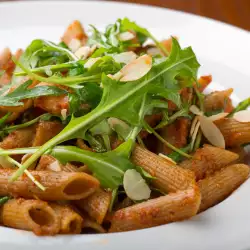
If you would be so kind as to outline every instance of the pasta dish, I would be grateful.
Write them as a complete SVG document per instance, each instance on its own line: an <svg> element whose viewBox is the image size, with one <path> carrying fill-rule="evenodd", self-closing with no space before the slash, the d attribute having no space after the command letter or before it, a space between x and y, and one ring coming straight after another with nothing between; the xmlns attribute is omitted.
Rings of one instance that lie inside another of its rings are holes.
<svg viewBox="0 0 250 250"><path fill-rule="evenodd" d="M246 163L245 146L250 143L250 113L247 109L250 104L249 98L234 106L230 97L233 92L232 88L208 93L205 89L212 81L212 75L198 76L199 63L191 47L181 48L177 37L171 37L162 41L157 40L149 31L126 18L118 20L101 31L90 24L90 32L86 33L80 22L76 20L68 26L59 43L38 39L32 41L25 50L18 49L13 55L9 48L5 48L0 55L0 225L34 232L37 236L65 234L120 232L143 229L191 218L224 200L249 177L249 167Z"/></svg>

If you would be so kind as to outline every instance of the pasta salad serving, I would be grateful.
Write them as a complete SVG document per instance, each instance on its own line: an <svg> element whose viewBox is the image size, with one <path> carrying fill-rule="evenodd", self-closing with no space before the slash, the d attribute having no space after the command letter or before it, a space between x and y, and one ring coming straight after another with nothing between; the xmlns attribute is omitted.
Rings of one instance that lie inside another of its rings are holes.
<svg viewBox="0 0 250 250"><path fill-rule="evenodd" d="M124 17L109 25L102 31L91 25L88 35L78 20L71 23L58 43L40 39L33 40L25 50L19 49L13 55L9 48L4 49L0 55L0 226L35 232L37 236L64 234L119 232L148 228L190 218L221 202L249 178L249 167L246 163L245 146L250 143L250 113L247 109L250 104L250 97L234 107L231 100L232 88L205 94L204 90L213 81L210 75L198 77L199 64L191 47L181 48L177 37L171 37L167 40L159 41L146 29Z"/></svg>

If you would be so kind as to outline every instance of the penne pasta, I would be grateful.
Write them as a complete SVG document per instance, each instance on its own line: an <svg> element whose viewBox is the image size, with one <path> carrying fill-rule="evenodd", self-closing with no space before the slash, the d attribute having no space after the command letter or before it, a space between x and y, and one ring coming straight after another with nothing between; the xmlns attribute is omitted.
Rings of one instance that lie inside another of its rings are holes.
<svg viewBox="0 0 250 250"><path fill-rule="evenodd" d="M32 146L32 142L35 135L35 126L30 126L30 127L19 129L12 132L6 137L4 138L2 142L0 142L0 148L7 149L20 148L24 147L28 147Z"/></svg>
<svg viewBox="0 0 250 250"><path fill-rule="evenodd" d="M196 187L185 190L180 191L164 196L146 201L123 209L116 211L112 219L111 224L110 232L118 232L135 230L140 229L166 224L171 222L178 221L190 218L196 214L200 205L201 196L200 195L199 189L195 186Z"/></svg>
<svg viewBox="0 0 250 250"><path fill-rule="evenodd" d="M25 174L15 182L9 182L9 179L15 171L14 169L0 169L0 196L11 195L15 197L18 196L25 198L32 198L35 196L41 199L54 201L57 200L76 200L85 198L96 191L99 186L99 181L92 176L84 173L55 172L51 171L29 171L46 189L45 191L42 191L31 182Z"/></svg>
<svg viewBox="0 0 250 250"><path fill-rule="evenodd" d="M40 121L36 129L36 132L35 137L33 142L33 146L40 146L58 134L63 128L62 124L58 123L60 122L50 121Z"/></svg>
<svg viewBox="0 0 250 250"><path fill-rule="evenodd" d="M204 106L206 111L207 112L215 110L224 110L224 112L226 112L230 113L233 109L232 102L230 98L231 93L232 95L233 89L231 88L226 90L220 91L215 91L210 94L208 94L205 98L204 102Z"/></svg>
<svg viewBox="0 0 250 250"><path fill-rule="evenodd" d="M93 230L96 233L106 233L106 230L99 224L94 220L89 217L89 216L84 214L84 218L83 229L85 231Z"/></svg>
<svg viewBox="0 0 250 250"><path fill-rule="evenodd" d="M105 217L108 211L109 205L110 207L111 197L111 192L105 191L100 188L91 195L85 199L75 201L75 204L81 209L88 213L89 216L93 219L99 224L102 224Z"/></svg>
<svg viewBox="0 0 250 250"><path fill-rule="evenodd" d="M62 234L80 234L81 232L82 227L84 219L68 205L61 205L54 203L50 203L50 205L52 208L56 213L59 218L60 222L60 228L59 233Z"/></svg>
<svg viewBox="0 0 250 250"><path fill-rule="evenodd" d="M210 207L215 205L223 200L228 196L248 178L250 171L249 166L242 164L234 164L223 169L217 172L213 175L199 181L198 185L200 189L202 199L201 200L201 204L199 210L199 212L206 210Z"/></svg>
<svg viewBox="0 0 250 250"><path fill-rule="evenodd" d="M184 190L188 188L194 184L195 180L194 174L190 171L173 164L165 159L141 147L136 145L132 153L131 159L135 164L140 166L146 171L157 179L152 180L152 184L157 188L166 193L170 192L174 192L178 190Z"/></svg>
<svg viewBox="0 0 250 250"><path fill-rule="evenodd" d="M233 162L238 159L238 154L232 152L224 149L219 148L209 145L204 145L203 148L198 149L194 154L192 159L187 159L180 163L181 168L192 170L195 174L197 180L204 178L207 175L209 175Z"/></svg>
<svg viewBox="0 0 250 250"><path fill-rule="evenodd" d="M239 122L231 118L228 119L224 118L226 119L221 119L215 122L215 123L222 133L224 137L225 141L227 147L230 147L239 146L246 143L249 143L250 139L250 122L244 122L246 123Z"/></svg>
<svg viewBox="0 0 250 250"><path fill-rule="evenodd" d="M4 204L1 211L2 224L9 227L31 231L32 231L37 235L54 235L58 233L60 228L60 223L59 218L54 210L49 206L47 202L38 200L25 200L20 198L18 199L13 199Z"/></svg>

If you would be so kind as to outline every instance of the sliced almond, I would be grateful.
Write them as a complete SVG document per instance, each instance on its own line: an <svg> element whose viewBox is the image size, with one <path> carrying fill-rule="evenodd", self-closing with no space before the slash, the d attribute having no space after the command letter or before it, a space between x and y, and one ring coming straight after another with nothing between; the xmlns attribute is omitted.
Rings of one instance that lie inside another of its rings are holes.
<svg viewBox="0 0 250 250"><path fill-rule="evenodd" d="M120 41L127 41L131 40L135 38L135 34L131 33L133 32L125 31L127 32L120 33L118 36L118 37Z"/></svg>
<svg viewBox="0 0 250 250"><path fill-rule="evenodd" d="M203 134L209 142L213 145L221 148L225 148L225 141L223 136L221 132L215 124L208 118L204 116L199 116L200 126Z"/></svg>
<svg viewBox="0 0 250 250"><path fill-rule="evenodd" d="M162 53L160 49L156 47L152 47L148 49L147 50L147 54L151 56L162 55Z"/></svg>
<svg viewBox="0 0 250 250"><path fill-rule="evenodd" d="M78 39L73 38L73 40L72 38L68 46L69 48L72 52L76 52L81 46L81 41Z"/></svg>
<svg viewBox="0 0 250 250"><path fill-rule="evenodd" d="M131 62L125 66L121 69L121 74L122 72L123 76L120 80L121 82L134 81L139 79L146 75L150 70L152 67L152 57L151 57L148 55L144 55Z"/></svg>
<svg viewBox="0 0 250 250"><path fill-rule="evenodd" d="M233 116L233 118L239 122L245 123L250 122L250 110L241 110L243 111L236 112Z"/></svg>
<svg viewBox="0 0 250 250"><path fill-rule="evenodd" d="M128 51L130 52L125 52L118 54L113 55L114 60L119 63L122 63L127 64L133 61L137 58L137 55L132 51Z"/></svg>
<svg viewBox="0 0 250 250"><path fill-rule="evenodd" d="M174 160L167 156L161 153L158 154L158 155L166 160L170 163L174 164L175 166L177 164Z"/></svg>
<svg viewBox="0 0 250 250"><path fill-rule="evenodd" d="M220 114L213 115L208 117L211 121L216 121L224 118L230 113L218 113Z"/></svg>
<svg viewBox="0 0 250 250"><path fill-rule="evenodd" d="M192 122L190 131L190 135L191 137L195 129L196 125L198 121L198 116L195 116L195 117Z"/></svg>
<svg viewBox="0 0 250 250"><path fill-rule="evenodd" d="M126 171L124 175L123 182L124 189L128 197L133 200L145 200L150 198L151 191L149 187L139 172L138 172L134 169L130 169Z"/></svg>
<svg viewBox="0 0 250 250"><path fill-rule="evenodd" d="M62 109L61 112L61 114L64 121L67 117L67 109Z"/></svg>
<svg viewBox="0 0 250 250"><path fill-rule="evenodd" d="M91 48L88 46L83 46L79 48L75 53L75 54L79 59L83 59L83 60L87 58L88 58L91 53Z"/></svg>
<svg viewBox="0 0 250 250"><path fill-rule="evenodd" d="M52 170L50 171L58 172L62 171L60 164L57 160L48 165L47 169Z"/></svg>
<svg viewBox="0 0 250 250"><path fill-rule="evenodd" d="M203 112L195 105L191 105L189 109L190 111L191 112L196 115L203 115Z"/></svg>
<svg viewBox="0 0 250 250"><path fill-rule="evenodd" d="M198 118L196 119L198 120L194 128L194 130L192 134L191 141L191 149L193 149L194 144L200 127L200 120L199 122Z"/></svg>
<svg viewBox="0 0 250 250"><path fill-rule="evenodd" d="M88 61L84 64L84 68L90 68L101 58L99 57L95 57L97 58L92 58L88 59Z"/></svg>

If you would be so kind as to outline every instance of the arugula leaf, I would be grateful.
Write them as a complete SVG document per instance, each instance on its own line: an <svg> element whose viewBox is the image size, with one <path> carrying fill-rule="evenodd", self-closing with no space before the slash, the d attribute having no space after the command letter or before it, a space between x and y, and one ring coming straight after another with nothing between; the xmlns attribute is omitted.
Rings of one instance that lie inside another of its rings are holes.
<svg viewBox="0 0 250 250"><path fill-rule="evenodd" d="M229 115L229 117L232 117L234 113L244 110L246 110L250 105L250 98L248 98L244 100L238 104L235 108Z"/></svg>
<svg viewBox="0 0 250 250"><path fill-rule="evenodd" d="M28 121L28 122L16 125L10 126L3 128L2 129L3 131L11 133L10 132L12 131L23 128L28 127L36 123L41 120L47 121L48 120L52 117L54 116L48 113L45 114L44 114L35 118L35 119Z"/></svg>
<svg viewBox="0 0 250 250"><path fill-rule="evenodd" d="M22 168L18 169L12 177L12 180L17 179L23 172L27 168L45 152L56 145L70 139L78 137L79 133L82 135L86 134L86 131L106 118L111 117L115 117L121 119L134 126L141 126L141 119L139 113L141 107L141 103L146 94L156 95L171 99L173 93L177 94L168 87L173 87L176 83L172 81L165 82L166 77L179 75L184 74L195 78L199 65L191 48L181 49L177 40L173 39L173 44L170 56L163 62L152 67L148 74L137 81L131 82L124 84L114 80L105 75L102 76L103 92L102 98L98 106L89 113L81 117L73 118L65 128L55 137L46 143L25 162Z"/></svg>
<svg viewBox="0 0 250 250"><path fill-rule="evenodd" d="M10 198L11 197L5 196L3 197L1 197L0 200L0 206L4 205Z"/></svg>
<svg viewBox="0 0 250 250"><path fill-rule="evenodd" d="M64 163L71 161L75 161L82 162L88 165L88 168L92 171L94 176L99 180L104 188L109 188L114 189L121 185L123 181L123 176L127 169L131 169L135 167L127 158L120 154L120 150L130 146L131 142L132 141L128 141L119 146L116 150L104 153L96 153L89 151L83 150L76 147L71 146L67 146L57 147L52 150L50 154L61 162Z"/></svg>
<svg viewBox="0 0 250 250"><path fill-rule="evenodd" d="M179 162L183 159L183 156L178 152L175 151L171 153L167 155L167 156L173 160L178 163ZM190 145L192 144L190 144L185 147L178 149L184 153L189 153L190 151Z"/></svg>
<svg viewBox="0 0 250 250"><path fill-rule="evenodd" d="M121 20L121 30L132 30L138 33L139 36L138 37L141 43L141 44L145 42L147 37L152 39L155 43L158 48L164 52L164 54L168 56L169 54L169 53L165 47L150 33L147 29L140 26L134 22L131 21L127 18L123 18L125 19Z"/></svg>
<svg viewBox="0 0 250 250"><path fill-rule="evenodd" d="M70 113L77 117L87 113L90 109L94 109L99 103L101 99L103 91L101 87L98 85L94 83L84 83L81 88L75 89L74 93L69 93L69 95Z"/></svg>
<svg viewBox="0 0 250 250"><path fill-rule="evenodd" d="M66 91L55 86L38 86L31 89L27 88L32 84L32 80L28 80L15 89L14 91L4 96L0 96L0 105L5 106L19 106L23 105L23 103L19 101L21 100L43 96L55 95L56 96L68 93Z"/></svg>

